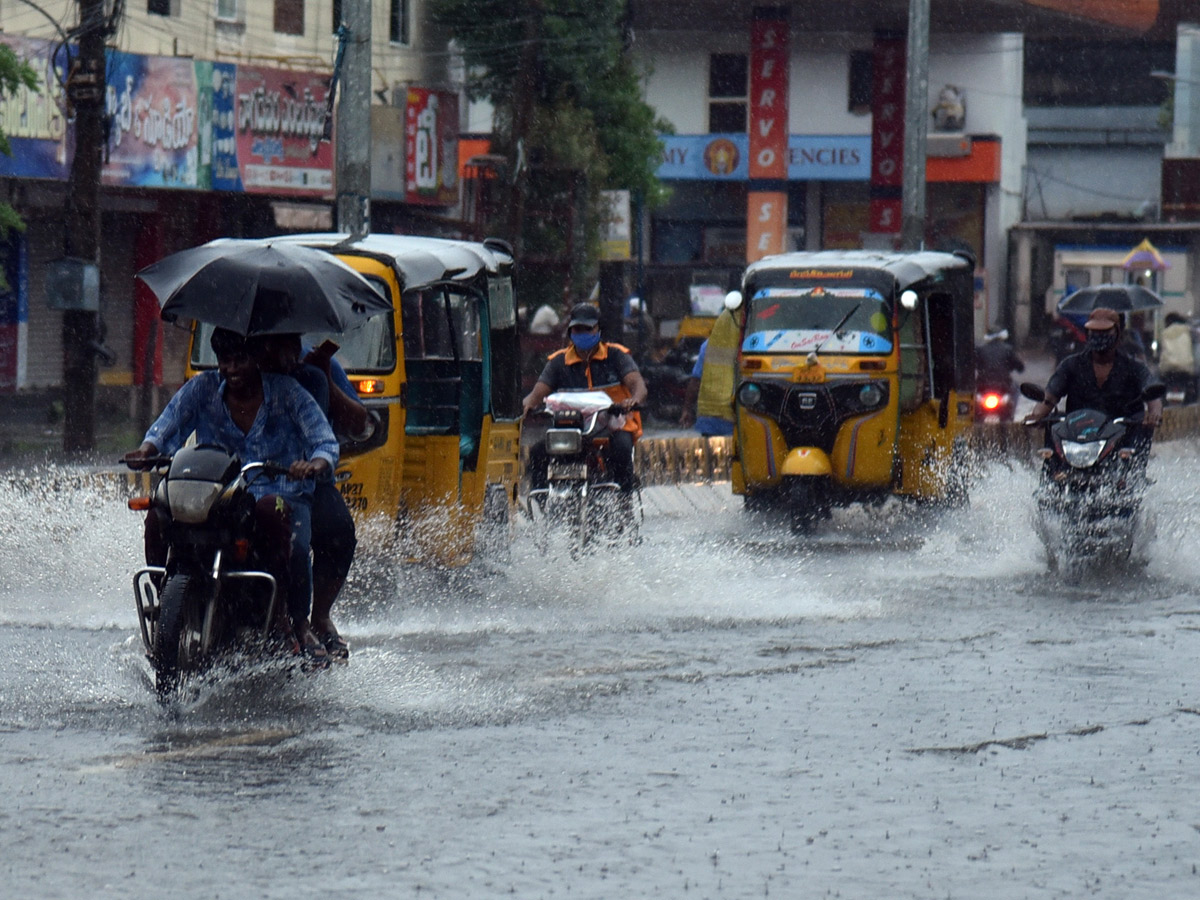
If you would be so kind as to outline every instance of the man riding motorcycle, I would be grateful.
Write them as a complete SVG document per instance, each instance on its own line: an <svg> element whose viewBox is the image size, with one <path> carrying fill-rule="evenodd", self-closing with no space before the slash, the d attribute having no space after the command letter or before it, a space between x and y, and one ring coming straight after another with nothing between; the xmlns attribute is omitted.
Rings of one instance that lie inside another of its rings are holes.
<svg viewBox="0 0 1200 900"><path fill-rule="evenodd" d="M619 344L601 341L598 308L591 304L584 303L574 306L568 324L569 346L551 354L535 385L523 401L524 415L539 408L550 394L559 390L604 390L614 402L628 412L624 426L610 435L605 457L606 466L623 493L629 495L637 488L633 457L634 444L642 432L640 416L633 408L643 403L647 396L647 388L636 363L626 348ZM536 446L530 451L529 468L532 487L544 487L546 483L548 460L543 447Z"/></svg>
<svg viewBox="0 0 1200 900"><path fill-rule="evenodd" d="M277 624L282 637L289 638L294 648L321 662L329 656L308 623L311 583L308 565L310 543L312 499L316 477L328 476L337 465L339 447L330 425L314 399L291 377L261 372L246 345L245 337L220 327L212 334L211 343L218 360L218 369L194 376L178 391L146 433L142 444L123 458L133 468L158 455L173 455L194 430L198 444L215 444L244 461L269 461L289 465L288 479L259 479L248 486L256 500L255 517L260 549L287 602L288 617ZM167 549L161 523L152 512L146 519L146 552L148 564L163 565Z"/></svg>
<svg viewBox="0 0 1200 900"><path fill-rule="evenodd" d="M1063 396L1067 397L1067 413L1080 409L1096 409L1105 413L1111 418L1141 416L1141 422L1128 430L1126 444L1148 452L1154 428L1162 419L1162 399L1148 400L1142 413L1142 397L1155 378L1146 366L1119 349L1122 327L1120 315L1112 309L1098 308L1093 310L1084 326L1087 333L1086 350L1068 357L1060 363L1047 384L1044 400L1038 403L1024 422L1029 425L1040 422L1052 411ZM1144 465L1146 453L1138 454Z"/></svg>

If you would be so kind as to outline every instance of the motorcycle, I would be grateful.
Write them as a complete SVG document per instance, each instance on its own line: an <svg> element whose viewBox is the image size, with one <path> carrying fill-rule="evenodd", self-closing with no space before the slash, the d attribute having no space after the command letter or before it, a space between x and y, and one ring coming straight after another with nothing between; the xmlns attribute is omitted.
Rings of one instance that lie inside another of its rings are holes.
<svg viewBox="0 0 1200 900"><path fill-rule="evenodd" d="M569 552L575 558L599 544L610 546L638 543L640 525L644 515L639 491L624 493L608 473L603 453L611 433L624 425L624 410L602 391L558 391L547 396L542 410L535 414L549 421L544 436L540 438L547 462L546 487L531 487L527 493L525 511L534 528L535 542L542 553L548 552L550 533L564 532L570 537Z"/></svg>
<svg viewBox="0 0 1200 900"><path fill-rule="evenodd" d="M975 421L986 423L1005 423L1012 422L1016 405L1016 393L1011 382L990 382L978 381L976 389L975 401L976 405Z"/></svg>
<svg viewBox="0 0 1200 900"><path fill-rule="evenodd" d="M1047 446L1038 452L1044 464L1035 497L1037 510L1035 524L1052 568L1075 578L1089 566L1122 566L1144 562L1145 549L1154 532L1153 517L1143 509L1143 498L1149 482L1145 474L1149 450L1148 440L1143 447L1129 441L1131 428L1138 426L1140 416L1109 417L1103 410L1081 409L1061 415L1053 414L1037 424L1046 426ZM1045 392L1035 384L1021 384L1022 395L1041 403ZM1161 398L1166 389L1160 384L1148 388L1138 404Z"/></svg>
<svg viewBox="0 0 1200 900"><path fill-rule="evenodd" d="M257 477L287 475L288 468L265 462L242 463L222 449L208 444L183 448L172 457L150 457L137 466L156 470L161 476L150 496L130 499L129 508L161 516L168 548L165 566L145 565L134 574L133 585L142 641L155 676L156 691L163 700L175 691L183 678L204 671L219 654L240 644L264 649L280 602L275 578L265 570L254 548L254 498L247 488Z"/></svg>

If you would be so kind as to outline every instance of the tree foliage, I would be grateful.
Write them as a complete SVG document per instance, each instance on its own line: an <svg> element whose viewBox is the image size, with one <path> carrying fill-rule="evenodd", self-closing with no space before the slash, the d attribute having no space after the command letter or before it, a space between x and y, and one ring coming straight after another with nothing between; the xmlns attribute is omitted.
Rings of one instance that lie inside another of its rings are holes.
<svg viewBox="0 0 1200 900"><path fill-rule="evenodd" d="M432 0L432 15L459 47L466 65L468 97L490 102L495 112L494 148L514 162L508 177L515 178L517 164L529 165L525 184L528 209L518 237L528 256L545 258L566 252L568 243L574 248L571 270L578 287L593 277L601 230L608 213L599 192L606 189L627 189L649 206L661 199L662 189L655 175L662 151L657 134L668 129L643 99L642 78L626 52L626 0Z"/></svg>
<svg viewBox="0 0 1200 900"><path fill-rule="evenodd" d="M24 61L18 58L12 49L0 42L0 100L13 96L23 87L30 91L37 91L38 81L35 71ZM10 205L0 202L0 239L12 229L23 230L24 224ZM0 128L0 152L7 156L11 156L11 146L7 136ZM0 271L0 286L4 274Z"/></svg>

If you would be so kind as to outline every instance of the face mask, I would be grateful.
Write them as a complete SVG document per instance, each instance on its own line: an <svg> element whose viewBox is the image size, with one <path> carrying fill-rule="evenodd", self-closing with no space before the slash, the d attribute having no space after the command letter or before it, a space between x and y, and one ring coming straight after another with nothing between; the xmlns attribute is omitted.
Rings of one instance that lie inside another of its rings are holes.
<svg viewBox="0 0 1200 900"><path fill-rule="evenodd" d="M1117 345L1118 337L1116 329L1110 329L1098 331L1094 330L1088 332L1087 345L1089 349L1095 352L1104 352L1111 349Z"/></svg>
<svg viewBox="0 0 1200 900"><path fill-rule="evenodd" d="M570 333L570 340L577 350L581 352L586 352L596 347L600 340L600 336L598 332L590 332Z"/></svg>

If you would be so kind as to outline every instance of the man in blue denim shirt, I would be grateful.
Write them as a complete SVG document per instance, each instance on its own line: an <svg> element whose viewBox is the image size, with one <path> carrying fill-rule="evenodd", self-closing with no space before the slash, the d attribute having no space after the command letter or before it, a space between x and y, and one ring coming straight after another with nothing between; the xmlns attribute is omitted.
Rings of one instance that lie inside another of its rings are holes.
<svg viewBox="0 0 1200 900"><path fill-rule="evenodd" d="M245 461L268 461L289 467L288 478L258 479L249 488L259 502L255 518L262 521L269 509L281 509L275 498L286 500L291 526L290 571L280 573L288 587L288 609L296 639L311 656L325 658L324 648L312 632L308 619L312 583L308 559L311 534L311 512L315 478L328 476L337 465L339 447L330 425L314 399L291 377L260 373L241 334L218 328L210 339L218 360L218 369L196 375L179 390L147 432L140 447L124 457L130 463L153 456L174 454L194 430L198 443L216 444Z"/></svg>

